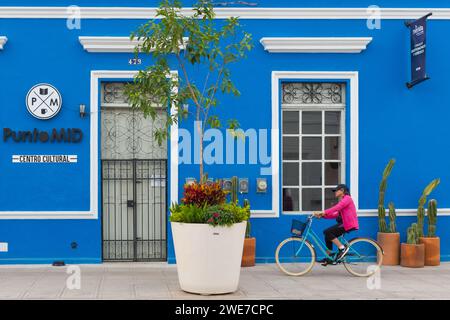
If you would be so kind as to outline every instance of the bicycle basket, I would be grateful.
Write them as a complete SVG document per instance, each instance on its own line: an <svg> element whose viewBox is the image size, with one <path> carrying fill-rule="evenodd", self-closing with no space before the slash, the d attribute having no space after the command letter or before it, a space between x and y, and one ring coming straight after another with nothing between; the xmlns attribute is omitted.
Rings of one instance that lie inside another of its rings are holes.
<svg viewBox="0 0 450 320"><path fill-rule="evenodd" d="M292 221L291 232L294 237L301 237L307 225L306 223L298 220L293 219Z"/></svg>

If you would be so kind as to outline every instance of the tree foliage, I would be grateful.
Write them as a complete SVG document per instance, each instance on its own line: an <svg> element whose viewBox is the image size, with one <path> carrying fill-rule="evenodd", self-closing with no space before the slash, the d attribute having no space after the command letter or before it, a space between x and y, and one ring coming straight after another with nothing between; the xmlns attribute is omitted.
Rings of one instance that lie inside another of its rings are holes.
<svg viewBox="0 0 450 320"><path fill-rule="evenodd" d="M157 10L156 18L142 25L131 34L131 39L137 39L139 44L135 51L136 55L140 52L154 56L155 63L138 72L133 82L126 87L126 93L130 104L135 108L142 110L145 117L151 117L155 122L158 112L158 108L167 108L168 112L163 126L154 132L155 139L161 144L168 136L171 125L191 115L197 122L197 129L200 139L200 180L203 176L203 135L206 128L222 128L222 123L215 110L219 104L218 93L240 95L231 78L230 64L234 63L245 57L247 52L253 48L251 35L243 31L238 18L232 17L221 23L214 19L215 15L211 1L200 1L194 6L191 14L185 14L178 0L163 0ZM234 130L240 126L235 119L227 119L228 128ZM178 75L172 74L170 62L174 56L177 63ZM195 110L191 113L183 105L195 105ZM194 80L194 73L196 79L204 79L201 83Z"/></svg>

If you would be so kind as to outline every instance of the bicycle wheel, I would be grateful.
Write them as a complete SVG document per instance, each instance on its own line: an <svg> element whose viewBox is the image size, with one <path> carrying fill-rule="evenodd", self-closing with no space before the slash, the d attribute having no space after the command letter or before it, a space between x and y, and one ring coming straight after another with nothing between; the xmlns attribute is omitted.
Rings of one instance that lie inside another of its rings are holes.
<svg viewBox="0 0 450 320"><path fill-rule="evenodd" d="M305 240L304 243L302 238L291 237L286 239L279 244L276 250L275 256L276 262L281 271L289 275L294 276L301 276L309 272L312 268L314 264L316 255L313 247L308 240Z"/></svg>
<svg viewBox="0 0 450 320"><path fill-rule="evenodd" d="M382 263L383 257L383 253L381 248L377 242L371 239L367 238L357 238L349 241L349 250L345 257L343 261L344 265L348 272L356 276L361 277L367 277L372 275L379 271Z"/></svg>

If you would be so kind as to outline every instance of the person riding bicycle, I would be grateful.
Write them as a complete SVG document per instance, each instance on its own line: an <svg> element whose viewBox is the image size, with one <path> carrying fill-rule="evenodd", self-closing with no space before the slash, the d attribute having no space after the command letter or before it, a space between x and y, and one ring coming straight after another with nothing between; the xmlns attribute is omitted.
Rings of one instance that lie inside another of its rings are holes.
<svg viewBox="0 0 450 320"><path fill-rule="evenodd" d="M314 214L317 218L336 219L337 224L334 225L324 230L325 241L328 249L326 254L331 255L333 248L333 242L339 250L335 257L334 261L330 260L328 257L318 262L325 266L328 264L335 264L344 258L348 251L348 247L341 243L338 238L343 235L359 228L358 219L355 205L350 195L349 188L344 184L339 184L333 191L336 197L340 200L336 205L322 212L314 212Z"/></svg>

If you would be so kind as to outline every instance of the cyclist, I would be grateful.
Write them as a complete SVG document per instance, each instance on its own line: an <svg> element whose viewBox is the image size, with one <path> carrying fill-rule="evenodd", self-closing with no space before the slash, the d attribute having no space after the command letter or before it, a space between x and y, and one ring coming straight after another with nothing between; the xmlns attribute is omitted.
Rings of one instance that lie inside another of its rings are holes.
<svg viewBox="0 0 450 320"><path fill-rule="evenodd" d="M335 264L345 256L349 248L341 243L338 238L343 235L359 228L356 210L353 200L350 195L349 188L344 184L339 184L333 191L336 197L340 200L336 205L322 212L314 212L314 215L318 218L335 219L338 223L324 230L325 241L328 249L326 254L331 255L333 247L333 242L339 250L335 257L335 261L325 258L319 262L325 266L328 264Z"/></svg>

